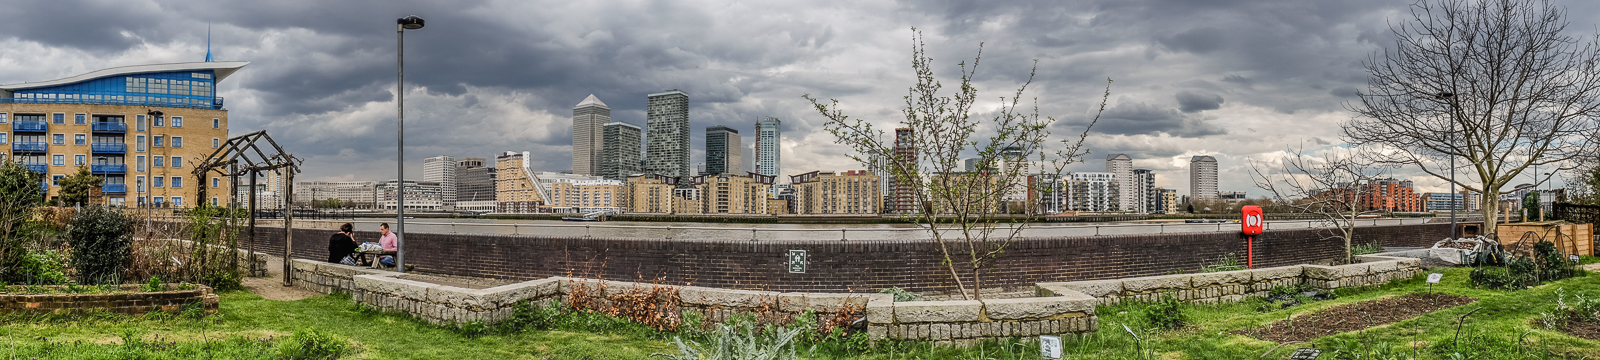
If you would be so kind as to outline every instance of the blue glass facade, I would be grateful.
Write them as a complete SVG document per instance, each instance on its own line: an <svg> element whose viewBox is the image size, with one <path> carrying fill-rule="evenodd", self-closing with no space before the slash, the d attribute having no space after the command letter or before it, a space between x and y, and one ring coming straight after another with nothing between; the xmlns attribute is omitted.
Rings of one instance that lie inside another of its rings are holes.
<svg viewBox="0 0 1600 360"><path fill-rule="evenodd" d="M0 98L0 102L129 105L174 107L208 109L223 109L223 98L215 96L215 71L208 69L143 73L107 76L73 83L51 86L15 90L10 98Z"/></svg>

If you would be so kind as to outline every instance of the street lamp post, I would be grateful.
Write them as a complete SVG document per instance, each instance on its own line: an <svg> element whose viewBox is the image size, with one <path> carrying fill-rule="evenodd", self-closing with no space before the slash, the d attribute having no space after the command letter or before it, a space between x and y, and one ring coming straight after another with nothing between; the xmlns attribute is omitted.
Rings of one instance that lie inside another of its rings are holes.
<svg viewBox="0 0 1600 360"><path fill-rule="evenodd" d="M1457 195L1461 196L1460 201L1453 201L1451 208L1451 238L1454 239L1458 238L1457 229L1457 217L1456 210L1464 204L1466 200L1466 195L1461 195L1457 193L1455 178L1456 169L1455 162L1456 155L1450 154L1450 178L1452 201ZM1454 147L1455 118L1457 110L1457 105L1453 93L1447 92L1439 93L1438 97L1444 99L1450 103L1450 129L1447 135L1447 143Z"/></svg>
<svg viewBox="0 0 1600 360"><path fill-rule="evenodd" d="M403 136L404 91L403 82L404 71L403 54L403 38L404 30L414 30L422 28L425 22L422 18L415 16L408 16L397 19L397 61L398 65L397 78L397 101L398 115L397 119L398 141L397 151L398 155L397 167L398 171L396 192L397 196L397 225L395 233L397 238L396 249L396 270L401 273L405 273L404 252L404 178L403 165L404 161Z"/></svg>

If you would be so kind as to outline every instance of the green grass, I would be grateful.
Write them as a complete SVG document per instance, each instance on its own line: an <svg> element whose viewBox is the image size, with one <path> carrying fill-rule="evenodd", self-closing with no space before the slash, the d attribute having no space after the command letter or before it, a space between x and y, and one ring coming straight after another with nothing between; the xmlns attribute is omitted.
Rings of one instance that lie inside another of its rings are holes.
<svg viewBox="0 0 1600 360"><path fill-rule="evenodd" d="M515 333L488 331L475 335L424 323L407 316L361 309L344 296L323 296L297 301L272 301L244 292L223 293L221 314L200 318L191 315L163 315L140 318L102 313L43 317L0 316L5 338L0 357L67 359L95 359L282 358L292 350L345 344L350 351L344 359L638 359L675 350L669 343L675 334L652 332L591 315L567 315L551 330L533 330ZM1481 299L1474 303L1359 332L1340 334L1279 348L1264 358L1281 360L1296 348L1315 346L1328 351L1320 359L1600 359L1600 344L1532 325L1540 313L1555 310L1555 290L1600 297L1600 276L1584 276L1517 291L1476 290L1468 284L1468 269L1444 269L1444 279L1432 291ZM1339 290L1340 298L1283 309L1253 301L1216 305L1182 305L1189 325L1176 330L1158 331L1141 315L1148 304L1128 303L1097 308L1101 326L1097 333L1065 339L1067 359L1257 359L1277 343L1227 333L1338 305L1427 290L1423 275L1378 287ZM934 346L925 342L888 341L868 349L837 342L801 344L802 357L821 359L1038 359L1038 347L1032 341L988 341L976 347L961 349ZM1457 317L1481 306L1463 325L1460 348L1452 346ZM1145 340L1138 342L1123 329L1124 324ZM327 339L311 342L313 332Z"/></svg>

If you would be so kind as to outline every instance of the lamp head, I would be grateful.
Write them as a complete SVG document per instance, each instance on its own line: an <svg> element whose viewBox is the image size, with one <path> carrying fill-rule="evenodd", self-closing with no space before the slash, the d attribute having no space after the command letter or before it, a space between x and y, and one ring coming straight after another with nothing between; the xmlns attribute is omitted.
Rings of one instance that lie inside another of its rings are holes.
<svg viewBox="0 0 1600 360"><path fill-rule="evenodd" d="M162 111L158 110L149 110L148 112L147 110L147 115L154 116L161 116L165 114Z"/></svg>
<svg viewBox="0 0 1600 360"><path fill-rule="evenodd" d="M413 15L397 19L397 24L404 29L410 30L414 30L419 29L424 27L424 20L421 18Z"/></svg>
<svg viewBox="0 0 1600 360"><path fill-rule="evenodd" d="M1444 99L1448 99L1453 98L1454 94L1449 92L1444 92L1437 94L1437 97Z"/></svg>

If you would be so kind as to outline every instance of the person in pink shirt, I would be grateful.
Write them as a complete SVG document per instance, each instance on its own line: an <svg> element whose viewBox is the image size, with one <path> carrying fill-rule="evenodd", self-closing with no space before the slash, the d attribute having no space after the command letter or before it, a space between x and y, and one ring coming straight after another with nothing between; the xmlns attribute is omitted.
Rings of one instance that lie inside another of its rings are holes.
<svg viewBox="0 0 1600 360"><path fill-rule="evenodd" d="M379 243L385 251L397 251L397 235L391 232L387 223L382 223L380 226L380 230L381 236L379 240ZM395 263L394 257L385 255L378 260L385 266L393 267Z"/></svg>

